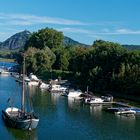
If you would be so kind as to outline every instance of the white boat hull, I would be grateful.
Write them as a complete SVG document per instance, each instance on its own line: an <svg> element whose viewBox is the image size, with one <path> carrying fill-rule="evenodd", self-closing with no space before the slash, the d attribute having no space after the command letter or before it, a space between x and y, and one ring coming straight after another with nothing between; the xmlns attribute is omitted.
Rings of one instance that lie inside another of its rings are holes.
<svg viewBox="0 0 140 140"><path fill-rule="evenodd" d="M33 115L32 116L28 114L23 115L25 116L20 116L19 111L21 111L17 108L8 108L4 111L2 111L2 116L4 120L7 125L7 126L19 129L27 130L31 129L35 129L37 127L39 120L38 118Z"/></svg>

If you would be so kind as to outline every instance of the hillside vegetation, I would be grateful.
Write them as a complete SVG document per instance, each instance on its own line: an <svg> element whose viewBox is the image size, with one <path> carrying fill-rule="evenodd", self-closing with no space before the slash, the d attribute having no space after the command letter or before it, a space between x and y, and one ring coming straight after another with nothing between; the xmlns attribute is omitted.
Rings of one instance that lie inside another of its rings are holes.
<svg viewBox="0 0 140 140"><path fill-rule="evenodd" d="M139 96L140 86L140 51L130 51L126 49L119 44L111 42L100 40L95 41L91 47L79 47L81 46L75 47L64 47L63 42L64 37L62 32L59 32L53 29L46 28L40 30L37 32L33 33L28 41L25 46L26 53L27 55L26 59L28 73L31 71L37 74L42 73L46 71L50 72L53 69L65 71L69 71L73 73L73 77L71 77L74 81L77 86L85 90L87 85L91 91L106 92L104 91L112 92L116 94L118 93L121 95L134 95Z"/></svg>
<svg viewBox="0 0 140 140"><path fill-rule="evenodd" d="M24 46L24 50L26 54L26 67L28 73L32 72L39 75L51 72L52 70L63 71L68 71L67 75L73 83L78 87L85 90L88 85L90 91L97 91L103 93L112 93L116 95L123 96L140 96L140 50L129 50L117 43L106 41L100 40L96 40L91 46L87 47L83 47L83 45L64 45L64 37L63 33L53 29L45 28L31 34L29 38L26 42ZM22 64L22 57L19 52L15 52L11 55L17 60L19 64ZM67 78L64 75L59 72L62 78ZM71 76L68 76L69 72Z"/></svg>

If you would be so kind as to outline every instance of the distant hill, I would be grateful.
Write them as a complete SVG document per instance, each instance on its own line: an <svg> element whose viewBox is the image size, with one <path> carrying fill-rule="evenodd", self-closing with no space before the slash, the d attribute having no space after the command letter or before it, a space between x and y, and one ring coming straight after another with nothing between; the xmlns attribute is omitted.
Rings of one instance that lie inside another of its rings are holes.
<svg viewBox="0 0 140 140"><path fill-rule="evenodd" d="M130 50L140 50L140 45L121 45L124 47Z"/></svg>
<svg viewBox="0 0 140 140"><path fill-rule="evenodd" d="M0 42L0 50L14 50L18 49L23 48L26 42L29 38L31 34L29 31L26 30L18 33L17 33L10 37L6 40L4 42ZM64 36L64 40L63 42L64 46L77 46L86 47L90 47L90 45L87 45L74 40L66 36ZM124 47L130 50L140 50L140 45L121 45Z"/></svg>
<svg viewBox="0 0 140 140"><path fill-rule="evenodd" d="M21 48L23 48L26 42L31 34L29 31L26 30L18 33L17 33L9 38L3 42L0 43L0 49L3 50L1 49L6 50L13 50Z"/></svg>
<svg viewBox="0 0 140 140"><path fill-rule="evenodd" d="M64 46L78 46L85 47L89 47L90 45L83 44L70 38L66 36L64 36L64 43L63 41Z"/></svg>
<svg viewBox="0 0 140 140"><path fill-rule="evenodd" d="M17 33L10 37L6 40L4 42L0 42L0 50L14 50L18 49L23 48L26 42L29 38L31 34L29 31L26 30L18 33ZM64 36L64 42L63 40L64 46L76 46L89 47L89 45L83 44L68 37Z"/></svg>

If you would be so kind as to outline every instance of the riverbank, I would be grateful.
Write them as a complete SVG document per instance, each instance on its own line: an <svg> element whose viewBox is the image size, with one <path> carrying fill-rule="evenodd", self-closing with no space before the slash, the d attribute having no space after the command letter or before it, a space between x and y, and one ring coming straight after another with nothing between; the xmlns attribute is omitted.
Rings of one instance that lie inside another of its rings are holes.
<svg viewBox="0 0 140 140"><path fill-rule="evenodd" d="M126 103L127 104L131 106L140 107L140 97L137 97L133 95L125 95L120 93L107 91L97 91L92 93L96 93L96 95L100 96L104 95L109 94L113 95L115 99L115 101L120 102ZM57 79L59 77L63 78L61 79L66 79L71 82L72 82L71 84L72 86L72 88L76 88L77 87L78 89L77 85L72 84L72 83L76 83L74 81L74 75L70 72L66 71L54 70L50 71L52 72L46 71L44 72L39 75L39 78L43 80L44 82L48 82L49 79Z"/></svg>
<svg viewBox="0 0 140 140"><path fill-rule="evenodd" d="M0 62L15 62L15 59L2 58L0 58Z"/></svg>
<svg viewBox="0 0 140 140"><path fill-rule="evenodd" d="M48 82L48 80L52 79L56 79L60 78L66 80L64 79L71 80L73 76L72 72L66 71L57 70L53 70L51 71L45 71L38 74L38 76L42 81L47 82Z"/></svg>

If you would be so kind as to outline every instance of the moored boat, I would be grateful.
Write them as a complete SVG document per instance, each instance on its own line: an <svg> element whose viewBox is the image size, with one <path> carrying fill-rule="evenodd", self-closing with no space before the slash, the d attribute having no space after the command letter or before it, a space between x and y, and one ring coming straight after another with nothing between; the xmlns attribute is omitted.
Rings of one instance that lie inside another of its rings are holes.
<svg viewBox="0 0 140 140"><path fill-rule="evenodd" d="M90 104L99 104L104 102L104 100L98 97L93 97L95 98L87 98L85 99L85 103Z"/></svg>
<svg viewBox="0 0 140 140"><path fill-rule="evenodd" d="M21 98L22 96L21 105L21 109L14 107L14 106L6 108L5 110L2 110L2 115L3 119L8 126L10 127L26 130L30 129L28 130L35 129L37 127L39 120L39 118L35 116L33 112L29 112L25 111L25 85L24 75L25 71L25 55L24 58L23 72L22 85L22 94ZM29 97L29 95L26 95L26 97L30 98ZM9 98L8 100L10 100Z"/></svg>
<svg viewBox="0 0 140 140"><path fill-rule="evenodd" d="M66 96L70 98L75 98L79 97L83 94L81 90L70 90L64 94L66 95Z"/></svg>
<svg viewBox="0 0 140 140"><path fill-rule="evenodd" d="M120 107L109 107L111 108L107 108L106 111L112 113L113 113L117 115L124 115L128 116L131 115L135 115L136 113L136 111L131 109L132 108Z"/></svg>
<svg viewBox="0 0 140 140"><path fill-rule="evenodd" d="M10 107L8 108L4 111L3 109L2 114L2 116L7 126L20 129L26 130L31 129L35 129L37 127L39 120L36 116L33 115L35 114L31 114L23 112L19 109L14 107Z"/></svg>
<svg viewBox="0 0 140 140"><path fill-rule="evenodd" d="M132 110L129 108L123 108L119 109L116 113L115 111L115 114L120 115L132 115L136 114L136 111Z"/></svg>
<svg viewBox="0 0 140 140"><path fill-rule="evenodd" d="M41 82L39 85L40 90L41 89L42 89L46 90L44 89L48 90L50 88L50 84L48 84Z"/></svg>
<svg viewBox="0 0 140 140"><path fill-rule="evenodd" d="M67 87L62 86L58 84L52 84L49 89L50 92L62 92L60 93L66 92L67 88Z"/></svg>
<svg viewBox="0 0 140 140"><path fill-rule="evenodd" d="M0 75L4 76L8 76L12 74L8 71L4 69L1 69L0 71Z"/></svg>

